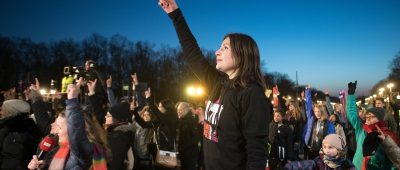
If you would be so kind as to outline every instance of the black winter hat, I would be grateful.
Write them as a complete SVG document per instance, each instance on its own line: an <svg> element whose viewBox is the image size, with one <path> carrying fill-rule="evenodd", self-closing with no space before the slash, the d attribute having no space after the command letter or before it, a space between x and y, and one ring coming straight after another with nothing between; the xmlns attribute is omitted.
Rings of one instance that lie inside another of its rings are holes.
<svg viewBox="0 0 400 170"><path fill-rule="evenodd" d="M117 120L120 121L127 121L128 118L130 114L130 107L128 103L126 102L121 102L123 103L118 103L118 104L110 108L109 112L112 116L112 118Z"/></svg>
<svg viewBox="0 0 400 170"><path fill-rule="evenodd" d="M382 121L384 118L385 113L385 109L376 107L374 107L369 109L368 108L367 113L369 112L373 114L377 117L379 121Z"/></svg>

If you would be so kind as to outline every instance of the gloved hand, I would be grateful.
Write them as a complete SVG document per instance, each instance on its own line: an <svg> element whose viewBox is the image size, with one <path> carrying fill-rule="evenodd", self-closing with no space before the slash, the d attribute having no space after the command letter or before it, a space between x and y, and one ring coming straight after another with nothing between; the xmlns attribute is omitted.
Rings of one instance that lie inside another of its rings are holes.
<svg viewBox="0 0 400 170"><path fill-rule="evenodd" d="M357 84L357 80L353 83L354 82L349 82L348 85L348 95L354 95L356 88Z"/></svg>

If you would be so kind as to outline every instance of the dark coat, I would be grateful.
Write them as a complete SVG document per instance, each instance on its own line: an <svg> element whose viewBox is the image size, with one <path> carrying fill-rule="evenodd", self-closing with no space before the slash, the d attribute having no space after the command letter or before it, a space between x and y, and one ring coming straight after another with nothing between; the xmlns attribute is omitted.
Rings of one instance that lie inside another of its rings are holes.
<svg viewBox="0 0 400 170"><path fill-rule="evenodd" d="M122 169L126 169L126 165L124 162L127 157L127 153L131 146L133 150L134 135L134 131L133 126L127 123L122 124L114 125L113 125L108 128L107 131L107 137L112 156L111 160L108 163L108 168L111 170L115 169L116 170Z"/></svg>
<svg viewBox="0 0 400 170"><path fill-rule="evenodd" d="M32 156L36 154L36 149L38 145L40 138L40 132L32 118L29 118L28 113L19 113L6 118L0 120L0 169L26 169L26 167L31 160Z"/></svg>
<svg viewBox="0 0 400 170"><path fill-rule="evenodd" d="M271 122L269 126L269 139L272 147L271 149L270 158L271 158L285 162L287 161L285 160L293 160L293 148L292 150L293 133L289 126L285 124L284 124L279 127L278 128L278 124Z"/></svg>

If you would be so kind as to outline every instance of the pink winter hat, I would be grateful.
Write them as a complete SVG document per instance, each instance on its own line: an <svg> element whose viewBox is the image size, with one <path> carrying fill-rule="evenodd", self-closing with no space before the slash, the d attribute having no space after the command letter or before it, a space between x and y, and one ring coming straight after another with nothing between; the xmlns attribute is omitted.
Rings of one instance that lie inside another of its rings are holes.
<svg viewBox="0 0 400 170"><path fill-rule="evenodd" d="M331 134L327 135L324 139L322 143L325 144L323 143L329 144L338 149L339 150L344 150L346 146L346 141L344 141L344 140L340 135L334 134Z"/></svg>

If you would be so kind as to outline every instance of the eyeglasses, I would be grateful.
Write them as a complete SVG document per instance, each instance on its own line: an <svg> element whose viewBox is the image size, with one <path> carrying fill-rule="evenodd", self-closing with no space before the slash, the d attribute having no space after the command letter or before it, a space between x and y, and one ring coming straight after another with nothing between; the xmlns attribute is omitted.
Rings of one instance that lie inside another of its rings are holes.
<svg viewBox="0 0 400 170"><path fill-rule="evenodd" d="M376 118L376 116L367 116L366 115L365 120L370 120L374 118Z"/></svg>

